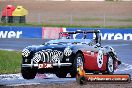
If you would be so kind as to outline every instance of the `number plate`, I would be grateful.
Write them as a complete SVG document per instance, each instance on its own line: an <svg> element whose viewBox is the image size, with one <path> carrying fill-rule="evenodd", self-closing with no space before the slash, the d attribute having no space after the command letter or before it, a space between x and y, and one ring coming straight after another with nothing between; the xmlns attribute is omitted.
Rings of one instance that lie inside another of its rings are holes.
<svg viewBox="0 0 132 88"><path fill-rule="evenodd" d="M41 63L43 64L39 64L38 67L39 69L44 68L53 68L52 64L48 63Z"/></svg>

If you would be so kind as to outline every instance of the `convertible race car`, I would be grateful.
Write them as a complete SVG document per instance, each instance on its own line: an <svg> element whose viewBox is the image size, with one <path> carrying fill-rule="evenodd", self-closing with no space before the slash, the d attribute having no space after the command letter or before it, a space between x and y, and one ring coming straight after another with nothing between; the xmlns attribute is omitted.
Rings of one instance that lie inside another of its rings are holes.
<svg viewBox="0 0 132 88"><path fill-rule="evenodd" d="M33 46L29 46L23 49L22 52L22 64L21 71L23 78L27 79L31 79L35 78L36 74L39 73L52 73L56 74L57 77L61 78L65 78L68 72L69 74L70 72L71 77L75 77L77 73L77 69L80 65L84 67L85 72L89 73L98 74L96 73L108 74L112 74L114 73L114 69L115 71L121 63L121 62L118 58L114 49L110 46L101 46L101 42L100 31L98 30L89 30L85 31L77 31L63 32L59 33L59 39L53 40L48 41L41 45ZM81 39L73 39L73 36L76 34L81 34L83 35ZM89 39L89 34L94 34L95 37L91 39Z"/></svg>

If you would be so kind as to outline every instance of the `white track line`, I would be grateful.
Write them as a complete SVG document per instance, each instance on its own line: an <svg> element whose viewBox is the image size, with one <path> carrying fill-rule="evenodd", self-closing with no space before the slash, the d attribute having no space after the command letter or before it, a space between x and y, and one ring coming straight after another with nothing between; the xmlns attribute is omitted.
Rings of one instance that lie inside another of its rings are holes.
<svg viewBox="0 0 132 88"><path fill-rule="evenodd" d="M13 49L6 49L0 48L0 50L12 51L16 51Z"/></svg>
<svg viewBox="0 0 132 88"><path fill-rule="evenodd" d="M16 84L6 85L9 86L17 86L30 85L37 85L42 83L24 83L22 84Z"/></svg>

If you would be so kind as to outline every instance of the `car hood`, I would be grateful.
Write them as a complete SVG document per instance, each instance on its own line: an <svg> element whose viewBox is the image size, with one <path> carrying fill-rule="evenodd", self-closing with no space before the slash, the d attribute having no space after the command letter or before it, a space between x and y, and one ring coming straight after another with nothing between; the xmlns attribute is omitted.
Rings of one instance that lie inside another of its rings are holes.
<svg viewBox="0 0 132 88"><path fill-rule="evenodd" d="M34 45L26 47L26 49L30 50L31 51L36 52L49 49L54 50L64 51L65 48L68 47L72 50L76 52L78 49L84 50L85 49L84 46L86 46L86 48L91 41L89 40L83 40L79 39L75 40L76 39L69 39L63 40L59 39L61 40L52 40L48 42L43 45ZM61 43L62 42L64 43Z"/></svg>
<svg viewBox="0 0 132 88"><path fill-rule="evenodd" d="M31 51L34 51L35 52L49 49L54 50L65 51L63 50L67 47L71 47L72 49L72 45L66 46L68 45L31 45L33 46L29 46L25 48Z"/></svg>

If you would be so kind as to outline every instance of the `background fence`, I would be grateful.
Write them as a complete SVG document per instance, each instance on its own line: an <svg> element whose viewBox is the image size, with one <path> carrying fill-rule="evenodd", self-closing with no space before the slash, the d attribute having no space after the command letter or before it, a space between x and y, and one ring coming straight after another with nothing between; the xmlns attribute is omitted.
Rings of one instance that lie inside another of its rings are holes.
<svg viewBox="0 0 132 88"><path fill-rule="evenodd" d="M132 24L132 2L68 2L70 1L62 2L54 2L39 0L25 0L23 1L19 0L13 1L9 0L11 1L1 1L0 4L0 15L2 10L7 4L11 4L17 6L17 5L21 5L28 10L29 14L26 17L26 19L27 23L44 24L57 24L78 25L89 26L93 25L98 26L131 26Z"/></svg>

